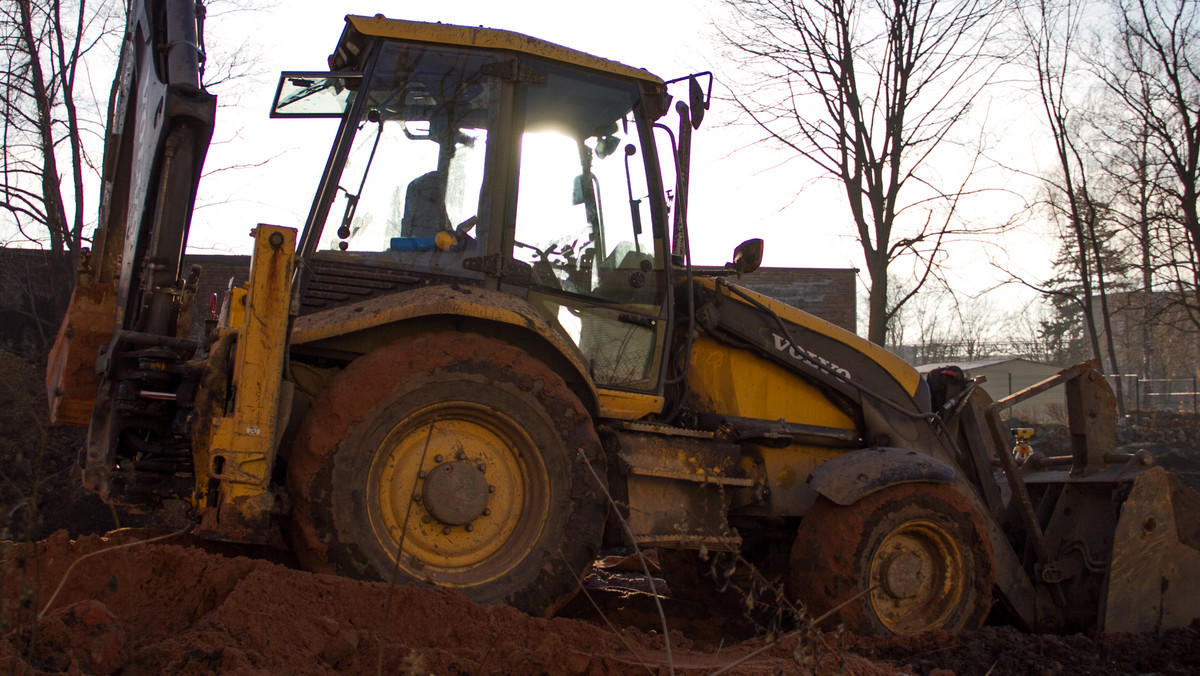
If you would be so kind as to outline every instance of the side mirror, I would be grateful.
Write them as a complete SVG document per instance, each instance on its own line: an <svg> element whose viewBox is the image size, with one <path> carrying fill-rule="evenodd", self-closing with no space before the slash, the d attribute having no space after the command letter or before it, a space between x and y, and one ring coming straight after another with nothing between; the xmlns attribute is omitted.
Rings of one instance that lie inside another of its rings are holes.
<svg viewBox="0 0 1200 676"><path fill-rule="evenodd" d="M725 266L734 270L739 276L755 271L760 267L763 255L764 241L758 237L743 242L736 247L733 254L733 262Z"/></svg>
<svg viewBox="0 0 1200 676"><path fill-rule="evenodd" d="M677 110L679 106L686 106L690 115L688 119L693 130L698 129L702 122L705 114L710 105L713 82L713 77L711 71L706 71L667 81L663 84L668 85L688 80L688 101L685 105L682 101L677 103ZM707 76L707 87L701 85L700 79ZM672 98L668 95L664 101L669 105Z"/></svg>
<svg viewBox="0 0 1200 676"><path fill-rule="evenodd" d="M693 129L698 129L702 122L708 104L704 93L695 75L689 77L689 105L692 115L691 122Z"/></svg>

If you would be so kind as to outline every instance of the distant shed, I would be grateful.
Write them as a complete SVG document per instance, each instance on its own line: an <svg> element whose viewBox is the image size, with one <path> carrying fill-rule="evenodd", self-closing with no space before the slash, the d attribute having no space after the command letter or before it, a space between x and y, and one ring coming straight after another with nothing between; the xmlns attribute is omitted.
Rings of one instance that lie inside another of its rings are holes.
<svg viewBox="0 0 1200 676"><path fill-rule="evenodd" d="M1020 358L1004 358L994 360L954 364L962 368L968 378L983 376L987 379L982 387L993 399L998 400L1057 374L1061 367ZM1037 395L1013 407L1011 415L1030 420L1043 420L1061 415L1064 405L1063 392L1061 387ZM917 370L923 375L946 363L936 363L918 366Z"/></svg>

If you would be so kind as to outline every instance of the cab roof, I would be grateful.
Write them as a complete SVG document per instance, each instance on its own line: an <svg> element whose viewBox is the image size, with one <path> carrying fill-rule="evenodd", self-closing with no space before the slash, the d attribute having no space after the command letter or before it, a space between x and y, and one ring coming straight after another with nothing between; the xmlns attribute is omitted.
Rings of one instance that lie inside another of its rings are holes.
<svg viewBox="0 0 1200 676"><path fill-rule="evenodd" d="M335 64L335 59L352 60L352 54L343 53L354 33L369 36L517 52L638 80L655 88L663 87L663 80L646 70L636 68L512 31L482 27L470 27L439 23L428 23L386 18L381 14L373 17L350 15L346 17L347 27L339 41L338 51L330 57L330 67L336 69L345 66L345 62Z"/></svg>

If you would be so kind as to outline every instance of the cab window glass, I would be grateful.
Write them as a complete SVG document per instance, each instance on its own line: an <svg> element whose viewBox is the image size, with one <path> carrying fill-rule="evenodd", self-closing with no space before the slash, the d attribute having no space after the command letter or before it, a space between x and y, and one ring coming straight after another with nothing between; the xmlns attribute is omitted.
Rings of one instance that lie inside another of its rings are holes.
<svg viewBox="0 0 1200 676"><path fill-rule="evenodd" d="M445 48L425 48L408 45L387 45L364 94L367 99L355 126L349 152L317 248L332 251L392 251L400 258L432 267L461 266L462 259L482 249L477 219L482 188L484 160L495 115L496 81L480 73L481 66L492 59Z"/></svg>
<svg viewBox="0 0 1200 676"><path fill-rule="evenodd" d="M641 135L634 114L639 92L632 84L541 65L546 80L523 85L520 100L525 122L520 142L520 161L513 257L531 265L534 285L619 303L660 304L663 284L661 254L656 251Z"/></svg>
<svg viewBox="0 0 1200 676"><path fill-rule="evenodd" d="M594 382L600 386L653 393L658 387L666 323L661 320L666 286L664 262L665 243L655 235L647 177L646 126L640 123L639 92L634 84L617 79L534 62L530 67L540 75L522 82L516 104L522 127L512 257L530 266L530 301L548 321L576 344Z"/></svg>

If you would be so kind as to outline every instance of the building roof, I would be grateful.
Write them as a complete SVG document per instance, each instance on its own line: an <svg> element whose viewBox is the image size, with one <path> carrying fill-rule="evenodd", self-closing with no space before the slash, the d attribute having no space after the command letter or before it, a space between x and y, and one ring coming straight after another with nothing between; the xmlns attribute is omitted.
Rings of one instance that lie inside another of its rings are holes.
<svg viewBox="0 0 1200 676"><path fill-rule="evenodd" d="M371 17L351 15L346 17L346 22L361 34L381 37L431 42L437 44L449 44L519 52L645 81L661 86L664 80L648 71L582 52L560 45L511 31L482 27L474 27L391 19L378 15Z"/></svg>
<svg viewBox="0 0 1200 676"><path fill-rule="evenodd" d="M921 365L916 367L918 372L925 374L936 368L949 365L956 365L964 371L973 371L1005 364L1021 363L1054 370L1061 370L1059 366L1035 361L1020 357L1005 357L996 359L971 362L938 362Z"/></svg>

